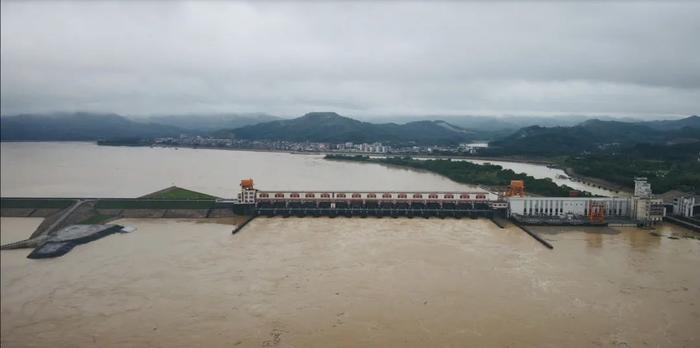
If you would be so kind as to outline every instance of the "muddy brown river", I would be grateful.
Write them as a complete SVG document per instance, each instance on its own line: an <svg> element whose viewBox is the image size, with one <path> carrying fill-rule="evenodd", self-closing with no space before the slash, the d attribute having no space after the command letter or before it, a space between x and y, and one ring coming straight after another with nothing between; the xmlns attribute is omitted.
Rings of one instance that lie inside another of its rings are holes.
<svg viewBox="0 0 700 348"><path fill-rule="evenodd" d="M656 230L660 237L636 228L598 229L539 229L555 248L550 251L516 228L500 229L488 220L293 218L259 218L232 237L230 220L125 219L118 222L139 228L130 234L117 234L76 248L64 257L47 260L26 260L27 250L1 251L2 318L1 347L417 347L598 347L700 347L700 241L683 237L687 232L668 225ZM3 231L19 225L3 218Z"/></svg>

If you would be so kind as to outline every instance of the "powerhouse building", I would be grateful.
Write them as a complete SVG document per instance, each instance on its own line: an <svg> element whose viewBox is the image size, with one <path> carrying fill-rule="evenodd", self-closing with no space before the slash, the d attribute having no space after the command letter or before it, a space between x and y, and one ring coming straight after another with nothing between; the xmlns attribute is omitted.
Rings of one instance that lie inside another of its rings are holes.
<svg viewBox="0 0 700 348"><path fill-rule="evenodd" d="M651 187L645 178L636 178L634 196L628 197L508 197L508 216L549 219L555 218L602 216L606 219L626 219L635 220L642 223L654 223L662 220L665 214L665 208L662 200L653 197Z"/></svg>

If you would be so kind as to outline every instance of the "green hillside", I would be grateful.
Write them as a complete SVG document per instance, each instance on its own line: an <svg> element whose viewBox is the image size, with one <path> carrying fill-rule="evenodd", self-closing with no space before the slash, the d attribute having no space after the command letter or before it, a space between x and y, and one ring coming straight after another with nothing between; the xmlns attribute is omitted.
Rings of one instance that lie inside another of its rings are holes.
<svg viewBox="0 0 700 348"><path fill-rule="evenodd" d="M332 112L314 112L295 119L267 122L216 133L222 136L230 136L238 139L259 140L278 140L300 142L321 142L340 143L345 142L364 143L379 142L389 144L456 144L474 139L476 133L450 124L443 121L419 121L402 124L389 123L379 124L364 122L341 116Z"/></svg>
<svg viewBox="0 0 700 348"><path fill-rule="evenodd" d="M544 156L569 155L580 154L584 152L609 151L612 149L628 147L643 143L660 144L690 143L700 140L700 118L693 116L685 119L673 121L661 121L664 123L646 122L637 123L613 121L590 120L572 127L546 127L534 126L523 128L512 134L501 139L491 142L488 153L492 155L521 155Z"/></svg>

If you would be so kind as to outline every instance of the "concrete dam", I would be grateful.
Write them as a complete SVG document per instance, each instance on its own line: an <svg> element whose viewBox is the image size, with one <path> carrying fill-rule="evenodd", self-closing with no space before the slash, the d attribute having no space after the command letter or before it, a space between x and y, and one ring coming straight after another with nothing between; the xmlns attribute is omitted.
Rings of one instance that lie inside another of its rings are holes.
<svg viewBox="0 0 700 348"><path fill-rule="evenodd" d="M637 183L641 191L633 197L540 197L526 196L524 182L514 179L506 192L497 193L486 191L458 192L378 191L288 191L284 190L270 191L255 189L253 179L243 179L240 184L241 190L236 199L218 201L222 203L232 204L235 211L241 214L269 216L302 216L417 217L451 217L455 218L470 217L506 217L524 224L561 225L605 225L609 221L625 221L629 223L650 224L661 221L665 213L665 208L660 200L654 199L651 195L651 190L646 181L641 180Z"/></svg>
<svg viewBox="0 0 700 348"><path fill-rule="evenodd" d="M349 217L353 216L366 217L370 216L409 217L490 217L499 210L505 213L506 203L498 199L497 195L490 192L475 191L471 192L405 192L385 191L381 192L365 191L262 191L254 188L252 179L243 179L241 183L241 192L236 199L231 201L236 209L242 213L266 216L344 216Z"/></svg>

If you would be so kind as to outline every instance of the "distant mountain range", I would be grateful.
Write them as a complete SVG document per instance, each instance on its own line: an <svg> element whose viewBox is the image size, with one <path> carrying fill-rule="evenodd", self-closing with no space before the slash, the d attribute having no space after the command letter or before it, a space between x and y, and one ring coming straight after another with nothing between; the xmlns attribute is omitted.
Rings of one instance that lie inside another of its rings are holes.
<svg viewBox="0 0 700 348"><path fill-rule="evenodd" d="M669 130L680 129L686 127L696 128L700 128L700 117L695 115L686 118L675 120L659 120L643 122L637 123L654 129L661 130Z"/></svg>
<svg viewBox="0 0 700 348"><path fill-rule="evenodd" d="M283 140L299 142L380 142L388 144L444 145L479 140L495 139L488 150L494 154L547 155L572 154L618 145L626 146L640 143L663 144L689 143L700 140L700 117L693 116L677 120L649 121L589 120L567 126L542 127L556 121L548 118L536 119L531 117L530 122L543 122L513 130L496 130L502 126L518 123L508 118L490 118L492 123L502 125L488 125L486 120L476 116L470 120L475 127L469 127L445 120L418 120L405 123L372 123L341 116L333 112L315 112L293 119L282 119L263 113L241 114L154 116L143 118L129 118L115 114L80 113L27 114L0 117L0 140L7 141L37 140L42 141L81 141L123 139L143 139L172 136L183 134L234 138L252 140ZM571 118L559 122L572 122Z"/></svg>
<svg viewBox="0 0 700 348"><path fill-rule="evenodd" d="M623 121L624 122L638 122L642 120L631 118L616 118L608 116L599 116L595 117L582 115L563 115L554 117L534 116L488 116L466 115L427 115L423 116L410 116L358 117L359 120L375 123L382 122L404 123L422 120L442 120L463 128L489 132L513 132L521 128L536 125L544 127L570 127L592 119Z"/></svg>
<svg viewBox="0 0 700 348"><path fill-rule="evenodd" d="M225 129L232 129L270 121L279 120L282 118L262 113L245 113L243 114L203 114L178 115L166 116L168 115L153 116L146 118L147 121L159 124L174 126L183 129L199 131L215 131Z"/></svg>
<svg viewBox="0 0 700 348"><path fill-rule="evenodd" d="M404 124L388 123L378 124L360 121L339 115L333 112L312 112L301 117L289 120L279 120L252 125L230 130L218 132L220 136L251 140L281 140L297 142L321 142L340 143L344 142L367 143L378 142L392 144L416 144L423 145L456 144L474 139L478 136L477 132L456 126L444 121L417 121Z"/></svg>
<svg viewBox="0 0 700 348"><path fill-rule="evenodd" d="M174 136L182 133L182 128L153 123L140 123L115 114L71 113L69 114L57 114L43 115L25 114L9 117L1 117L0 122L0 138L4 141L38 140L43 141L85 141L102 139L125 138L145 138L165 136Z"/></svg>
<svg viewBox="0 0 700 348"><path fill-rule="evenodd" d="M0 138L4 141L22 141L26 140L53 141L88 141L106 139L137 139L176 136L183 134L199 134L204 135L213 131L232 127L236 128L279 118L264 114L235 114L201 115L157 116L132 119L116 114L107 114L78 112L76 113L26 114L0 117Z"/></svg>
<svg viewBox="0 0 700 348"><path fill-rule="evenodd" d="M546 156L551 155L567 155L613 147L628 146L645 143L667 145L700 142L700 117L692 116L678 120L674 120L639 122L630 122L589 120L572 127L550 127L532 126L523 128L508 136L490 143L491 147L488 151L493 154L526 155Z"/></svg>

